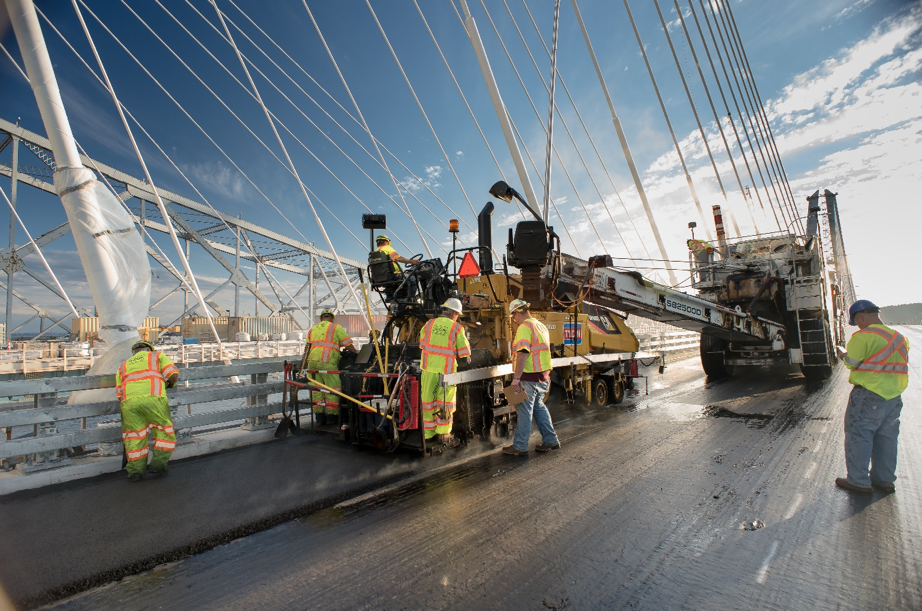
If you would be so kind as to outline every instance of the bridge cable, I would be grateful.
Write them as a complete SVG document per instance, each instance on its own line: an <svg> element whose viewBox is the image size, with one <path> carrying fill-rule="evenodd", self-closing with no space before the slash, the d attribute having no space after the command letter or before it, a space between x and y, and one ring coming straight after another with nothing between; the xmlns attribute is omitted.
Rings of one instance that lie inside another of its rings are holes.
<svg viewBox="0 0 922 611"><path fill-rule="evenodd" d="M589 168L563 115L560 111L559 107L555 102L555 109L575 151L581 162L599 198L601 207L606 211L613 226L629 258L633 260L633 255L617 224L614 220L598 185ZM550 97L551 92L524 36L506 0L503 0L504 5L511 19L513 25L524 47L541 82ZM569 91L564 84L562 75L559 74L559 70L555 70L557 77L565 91L568 97L569 97ZM544 49L549 56L551 56L543 40L540 36L540 31L538 31ZM610 249L603 243L603 248L610 253ZM571 103L575 110L576 107L571 96L570 98ZM533 20L532 22L537 32L537 27ZM578 109L576 111L578 117L579 116ZM587 216L591 217L586 210ZM581 116L579 121L582 122Z"/></svg>
<svg viewBox="0 0 922 611"><path fill-rule="evenodd" d="M726 151L746 209L750 216L756 233L758 233L758 226L749 201L745 196L745 191L729 144L724 131L722 122L718 114L707 82L696 52L688 29L680 7L677 0L673 0L685 37L688 46L690 50L713 115L715 123ZM734 225L737 231L738 237L743 236L734 220Z"/></svg>
<svg viewBox="0 0 922 611"><path fill-rule="evenodd" d="M171 220L170 220L164 203L158 192L129 125L108 75L80 9L81 0L71 0L93 54L99 66L101 74L106 84L106 88L110 93L133 149L156 199L156 203L162 214L166 223L172 242L178 253L194 290L195 295L204 311L210 327L223 354L224 348L202 294L188 261L183 252Z"/></svg>
<svg viewBox="0 0 922 611"><path fill-rule="evenodd" d="M692 0L688 0L689 7L695 22L698 33L705 51L727 115L727 119L733 130L738 147L749 177L758 202L764 214L765 207L755 181L749 161L725 94L723 85L717 71L703 30ZM726 70L712 29L705 10L703 4L701 6L714 48L714 52L717 57L726 77ZM773 208L772 209L776 224L780 230L781 225ZM728 149L728 155L732 153ZM771 199L769 203L771 208Z"/></svg>

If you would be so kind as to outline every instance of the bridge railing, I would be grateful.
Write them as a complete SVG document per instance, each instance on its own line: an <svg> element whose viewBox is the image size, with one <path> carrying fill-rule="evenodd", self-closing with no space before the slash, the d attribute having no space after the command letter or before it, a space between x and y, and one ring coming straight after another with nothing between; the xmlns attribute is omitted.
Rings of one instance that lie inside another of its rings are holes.
<svg viewBox="0 0 922 611"><path fill-rule="evenodd" d="M223 342L224 350L223 354L217 343L161 345L157 349L168 355L179 366L190 363L221 362L227 360L278 358L293 357L302 353L304 342L299 340L264 340L249 342ZM21 375L63 371L88 370L103 353L91 348L62 348L59 356L51 356L39 349L25 348L11 351L0 351L0 375L5 374Z"/></svg>
<svg viewBox="0 0 922 611"><path fill-rule="evenodd" d="M26 474L73 464L73 456L90 457L105 455L102 450L107 444L119 446L115 452L120 455L121 429L119 425L120 403L115 397L115 374L105 375L60 377L0 382L0 397L21 398L20 402L0 404L0 426L5 433L0 440L0 466L7 470L20 465L19 471ZM167 391L179 447L191 441L193 436L207 434L217 428L250 431L272 428L267 416L281 412L281 401L270 402L270 397L282 392L283 381L269 381L269 375L283 371L283 359L225 365L208 365L180 369L179 386ZM62 404L67 393L108 388L103 400L73 404ZM101 443L101 449L90 452L85 447ZM114 416L113 422L100 423L104 416ZM250 380L239 381L242 375Z"/></svg>
<svg viewBox="0 0 922 611"><path fill-rule="evenodd" d="M692 331L680 331L676 332L669 332L650 334L637 333L640 344L640 350L652 352L664 352L674 356L678 353L684 353L698 350L700 334Z"/></svg>

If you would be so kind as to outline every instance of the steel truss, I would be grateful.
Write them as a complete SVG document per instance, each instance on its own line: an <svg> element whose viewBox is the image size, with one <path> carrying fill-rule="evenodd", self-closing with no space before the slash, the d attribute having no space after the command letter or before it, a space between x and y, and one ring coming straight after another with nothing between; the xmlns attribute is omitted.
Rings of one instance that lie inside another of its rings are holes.
<svg viewBox="0 0 922 611"><path fill-rule="evenodd" d="M362 313L362 308L352 300L350 285L357 290L359 283L359 270L365 270L365 263L339 256L347 275L344 279L331 252L286 236L251 222L214 210L210 206L174 193L158 188L179 237L185 241L187 256L191 243L197 244L229 273L227 280L205 298L218 315L229 315L210 299L230 283L235 287L233 316L239 315L241 289L248 291L256 300L255 315L259 315L259 304L263 304L270 314L282 313L291 316L301 328L313 324L317 311L328 307L342 314ZM13 179L12 200L15 207L17 184L24 184L56 195L52 179L54 162L49 140L0 118L0 155L9 147L12 153L12 161L0 161L0 174ZM146 205L155 201L152 189L145 181L81 155L85 166L107 181L128 207L137 223L150 231L168 233L166 223L156 206ZM22 271L63 299L58 290L25 264L23 259L35 250L31 243L15 247L15 220L11 218L9 247L0 250L0 265L7 275L7 282L0 285L7 293L6 321L8 338L11 332L11 307L14 297L34 309L42 321L42 334L66 321L69 316L52 320L52 327L44 328L44 321L53 317L13 290L14 273ZM195 301L190 306L188 289L184 286L181 272L166 261L148 242L147 249L150 256L178 281L178 285L151 305L151 311L179 290L184 292L183 317L197 308ZM304 282L290 298L278 287L272 270L280 270L304 277ZM66 222L34 239L40 249L71 232ZM19 163L20 144L44 165L38 166ZM252 263L257 268L252 280L241 267L241 261ZM306 306L299 299L307 291ZM264 293L267 284L273 295ZM260 276L265 280L261 291Z"/></svg>

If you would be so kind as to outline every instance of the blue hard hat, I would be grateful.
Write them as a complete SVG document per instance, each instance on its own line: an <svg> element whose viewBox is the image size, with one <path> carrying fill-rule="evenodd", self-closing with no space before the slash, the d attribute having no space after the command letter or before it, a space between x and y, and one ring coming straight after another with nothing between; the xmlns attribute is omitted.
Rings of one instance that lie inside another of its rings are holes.
<svg viewBox="0 0 922 611"><path fill-rule="evenodd" d="M875 304L868 300L859 300L854 302L849 309L849 313L850 317L849 322L850 325L856 325L855 319L855 315L866 310L872 310L879 311L879 308Z"/></svg>

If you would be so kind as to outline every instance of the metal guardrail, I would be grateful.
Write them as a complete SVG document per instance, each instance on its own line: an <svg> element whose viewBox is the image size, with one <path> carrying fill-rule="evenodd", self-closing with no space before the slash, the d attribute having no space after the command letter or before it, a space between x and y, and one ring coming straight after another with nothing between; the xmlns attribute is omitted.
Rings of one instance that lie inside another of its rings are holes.
<svg viewBox="0 0 922 611"><path fill-rule="evenodd" d="M680 331L678 332L670 332L646 336L639 335L640 349L645 351L670 353L694 349L698 350L700 334L696 332Z"/></svg>
<svg viewBox="0 0 922 611"><path fill-rule="evenodd" d="M168 355L177 366L192 363L221 362L228 359L233 360L275 358L280 358L301 355L305 342L298 340L262 340L250 342L223 342L223 352L217 343L161 345L157 349ZM9 351L0 351L0 374L22 374L63 371L88 370L103 353L97 354L92 350L67 348L62 350L62 357L49 357L40 350L28 349Z"/></svg>
<svg viewBox="0 0 922 611"><path fill-rule="evenodd" d="M121 441L121 429L117 426L87 428L87 418L120 414L120 402L114 398L115 378L115 374L98 376L77 376L0 382L0 397L27 397L30 401L0 405L0 427L7 432L0 441L0 461L7 465L10 458L22 456L26 465L25 472L69 464L68 451L89 444ZM283 360L274 360L180 369L180 381L218 380L217 384L205 386L179 387L167 391L170 408L186 407L186 414L176 414L173 419L179 440L196 434L196 428L243 420L252 428L265 428L268 416L282 411L281 402L269 403L269 396L282 391L283 381L268 382L268 374L283 371ZM62 393L96 389L112 389L112 400L69 405L57 404ZM246 399L246 404L238 407L192 412L191 406L234 399ZM32 437L10 439L12 427L30 426L34 427ZM58 433L58 424L69 421L79 421L78 430ZM250 376L250 384L230 380L238 376Z"/></svg>

